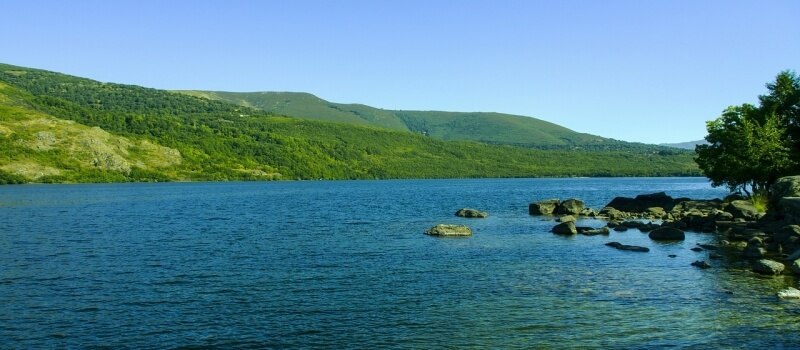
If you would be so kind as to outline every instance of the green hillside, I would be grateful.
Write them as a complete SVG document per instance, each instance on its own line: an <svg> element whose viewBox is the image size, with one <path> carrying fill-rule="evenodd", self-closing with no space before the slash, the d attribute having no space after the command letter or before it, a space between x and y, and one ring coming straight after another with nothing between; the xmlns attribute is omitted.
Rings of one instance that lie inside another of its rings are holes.
<svg viewBox="0 0 800 350"><path fill-rule="evenodd" d="M627 176L700 175L690 152L592 152L580 149L552 151L460 141L444 141L404 131L276 116L259 109L149 88L101 82L47 71L0 64L0 183L39 182L104 182L127 181L321 179L457 178L476 177Z"/></svg>
<svg viewBox="0 0 800 350"><path fill-rule="evenodd" d="M307 119L337 122L415 132L442 140L467 140L492 144L509 145L542 149L562 149L581 148L593 150L659 151L663 149L659 146L625 142L573 131L567 128L535 118L498 113L386 110L359 104L344 104L329 102L308 93L284 92L255 92L247 93L208 91L176 91L182 93L259 109L271 113Z"/></svg>

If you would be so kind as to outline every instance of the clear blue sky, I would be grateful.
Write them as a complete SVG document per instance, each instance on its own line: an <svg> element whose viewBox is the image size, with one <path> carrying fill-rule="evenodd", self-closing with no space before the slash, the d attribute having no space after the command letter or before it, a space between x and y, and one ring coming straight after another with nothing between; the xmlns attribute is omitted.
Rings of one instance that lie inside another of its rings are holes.
<svg viewBox="0 0 800 350"><path fill-rule="evenodd" d="M335 103L361 103L385 109L488 111L525 115L553 122L574 130L627 141L658 143L698 140L705 136L705 121L717 118L726 106L757 102L757 95L765 93L764 85L783 69L800 70L800 1L613 0L513 1L405 1L292 0L270 1L208 0L72 1L3 0L0 7L0 62L55 71L98 80L165 89L191 89L233 91L305 91Z"/></svg>

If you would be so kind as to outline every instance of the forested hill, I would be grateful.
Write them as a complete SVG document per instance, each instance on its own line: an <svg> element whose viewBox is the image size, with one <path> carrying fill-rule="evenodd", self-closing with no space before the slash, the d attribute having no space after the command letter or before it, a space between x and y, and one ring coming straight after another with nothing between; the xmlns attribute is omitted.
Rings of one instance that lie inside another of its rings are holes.
<svg viewBox="0 0 800 350"><path fill-rule="evenodd" d="M252 92L248 93L232 92L184 90L178 92L219 101L224 101L277 114L307 119L338 122L366 126L373 126L396 130L409 131L426 135L441 140L467 140L492 144L509 145L541 149L564 149L581 148L589 150L656 151L663 150L659 146L625 142L583 133L579 133L559 125L531 117L487 112L462 112L389 110L372 107L361 104L344 104L330 102L308 93L288 92Z"/></svg>
<svg viewBox="0 0 800 350"><path fill-rule="evenodd" d="M700 175L690 153L672 150L638 152L614 151L596 152L578 149L552 151L460 141L444 141L409 132L277 116L255 108L144 87L101 82L42 70L0 64L0 183L231 180L306 179L367 179L499 177L608 176L665 176Z"/></svg>

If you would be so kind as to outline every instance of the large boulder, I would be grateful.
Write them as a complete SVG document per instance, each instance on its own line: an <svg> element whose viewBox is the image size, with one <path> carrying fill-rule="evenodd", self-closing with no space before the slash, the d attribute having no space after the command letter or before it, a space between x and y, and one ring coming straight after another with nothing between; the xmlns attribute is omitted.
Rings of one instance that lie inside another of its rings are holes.
<svg viewBox="0 0 800 350"><path fill-rule="evenodd" d="M529 215L553 215L560 202L558 198L542 200L541 201L535 202L529 204Z"/></svg>
<svg viewBox="0 0 800 350"><path fill-rule="evenodd" d="M756 261L753 265L753 271L760 274L769 275L777 275L783 272L785 265L779 262L767 259L763 259Z"/></svg>
<svg viewBox="0 0 800 350"><path fill-rule="evenodd" d="M559 204L556 209L556 214L565 215L578 215L584 210L585 206L584 202L578 199L567 199Z"/></svg>
<svg viewBox="0 0 800 350"><path fill-rule="evenodd" d="M800 197L800 176L789 176L778 179L771 187L770 190L771 193L769 199L770 208L780 211L784 209L781 203L781 199L787 197Z"/></svg>
<svg viewBox="0 0 800 350"><path fill-rule="evenodd" d="M800 260L794 260L789 266L791 272L796 275L800 275Z"/></svg>
<svg viewBox="0 0 800 350"><path fill-rule="evenodd" d="M783 244L792 241L792 238L796 238L794 240L800 238L800 225L787 225L773 233L772 239L776 242Z"/></svg>
<svg viewBox="0 0 800 350"><path fill-rule="evenodd" d="M663 226L658 228L651 231L648 235L650 239L658 241L678 241L685 240L685 235L684 231L673 227Z"/></svg>
<svg viewBox="0 0 800 350"><path fill-rule="evenodd" d="M555 234L564 235L573 235L577 234L577 229L574 223L575 222L570 221L568 222L564 222L557 225L552 228L552 232Z"/></svg>
<svg viewBox="0 0 800 350"><path fill-rule="evenodd" d="M783 215L788 222L797 224L800 223L800 197L784 197L779 200L779 206L776 211Z"/></svg>
<svg viewBox="0 0 800 350"><path fill-rule="evenodd" d="M467 236L471 236L472 232L470 228L464 225L438 224L424 233L432 236L446 236L450 237Z"/></svg>
<svg viewBox="0 0 800 350"><path fill-rule="evenodd" d="M489 217L487 213L479 210L466 208L461 208L463 209L458 210L455 215L460 217L471 218L484 218Z"/></svg>
<svg viewBox="0 0 800 350"><path fill-rule="evenodd" d="M724 210L732 214L735 220L738 218L748 220L755 220L758 216L758 212L751 202L746 200L736 200L731 202L726 206Z"/></svg>
<svg viewBox="0 0 800 350"><path fill-rule="evenodd" d="M657 193L639 195L634 198L618 197L615 198L605 206L611 207L624 212L641 213L645 212L649 208L658 207L662 208L666 211L670 211L678 202L664 192Z"/></svg>

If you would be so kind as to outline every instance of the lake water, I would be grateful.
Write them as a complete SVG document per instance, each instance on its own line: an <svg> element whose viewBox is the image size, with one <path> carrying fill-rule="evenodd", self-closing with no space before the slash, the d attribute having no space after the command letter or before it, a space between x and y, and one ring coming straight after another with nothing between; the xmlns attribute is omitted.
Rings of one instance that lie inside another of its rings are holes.
<svg viewBox="0 0 800 350"><path fill-rule="evenodd" d="M731 255L706 271L689 265L707 256L688 250L698 243L714 243L714 235L688 232L685 243L655 243L637 230L603 236L561 237L548 232L555 224L551 219L527 215L529 202L550 198L579 198L597 210L614 197L664 191L673 197L714 198L726 194L700 178L629 178L621 179L536 179L194 183L2 186L0 193L0 348L417 348L692 348L788 349L800 347L800 303L777 300L775 292L798 283L791 277L759 278ZM475 234L468 238L435 238L422 233L437 223L468 224ZM649 253L619 251L603 245L612 240L651 248ZM490 212L488 219L462 219L453 214L465 206ZM603 226L604 222L583 220L580 225Z"/></svg>

